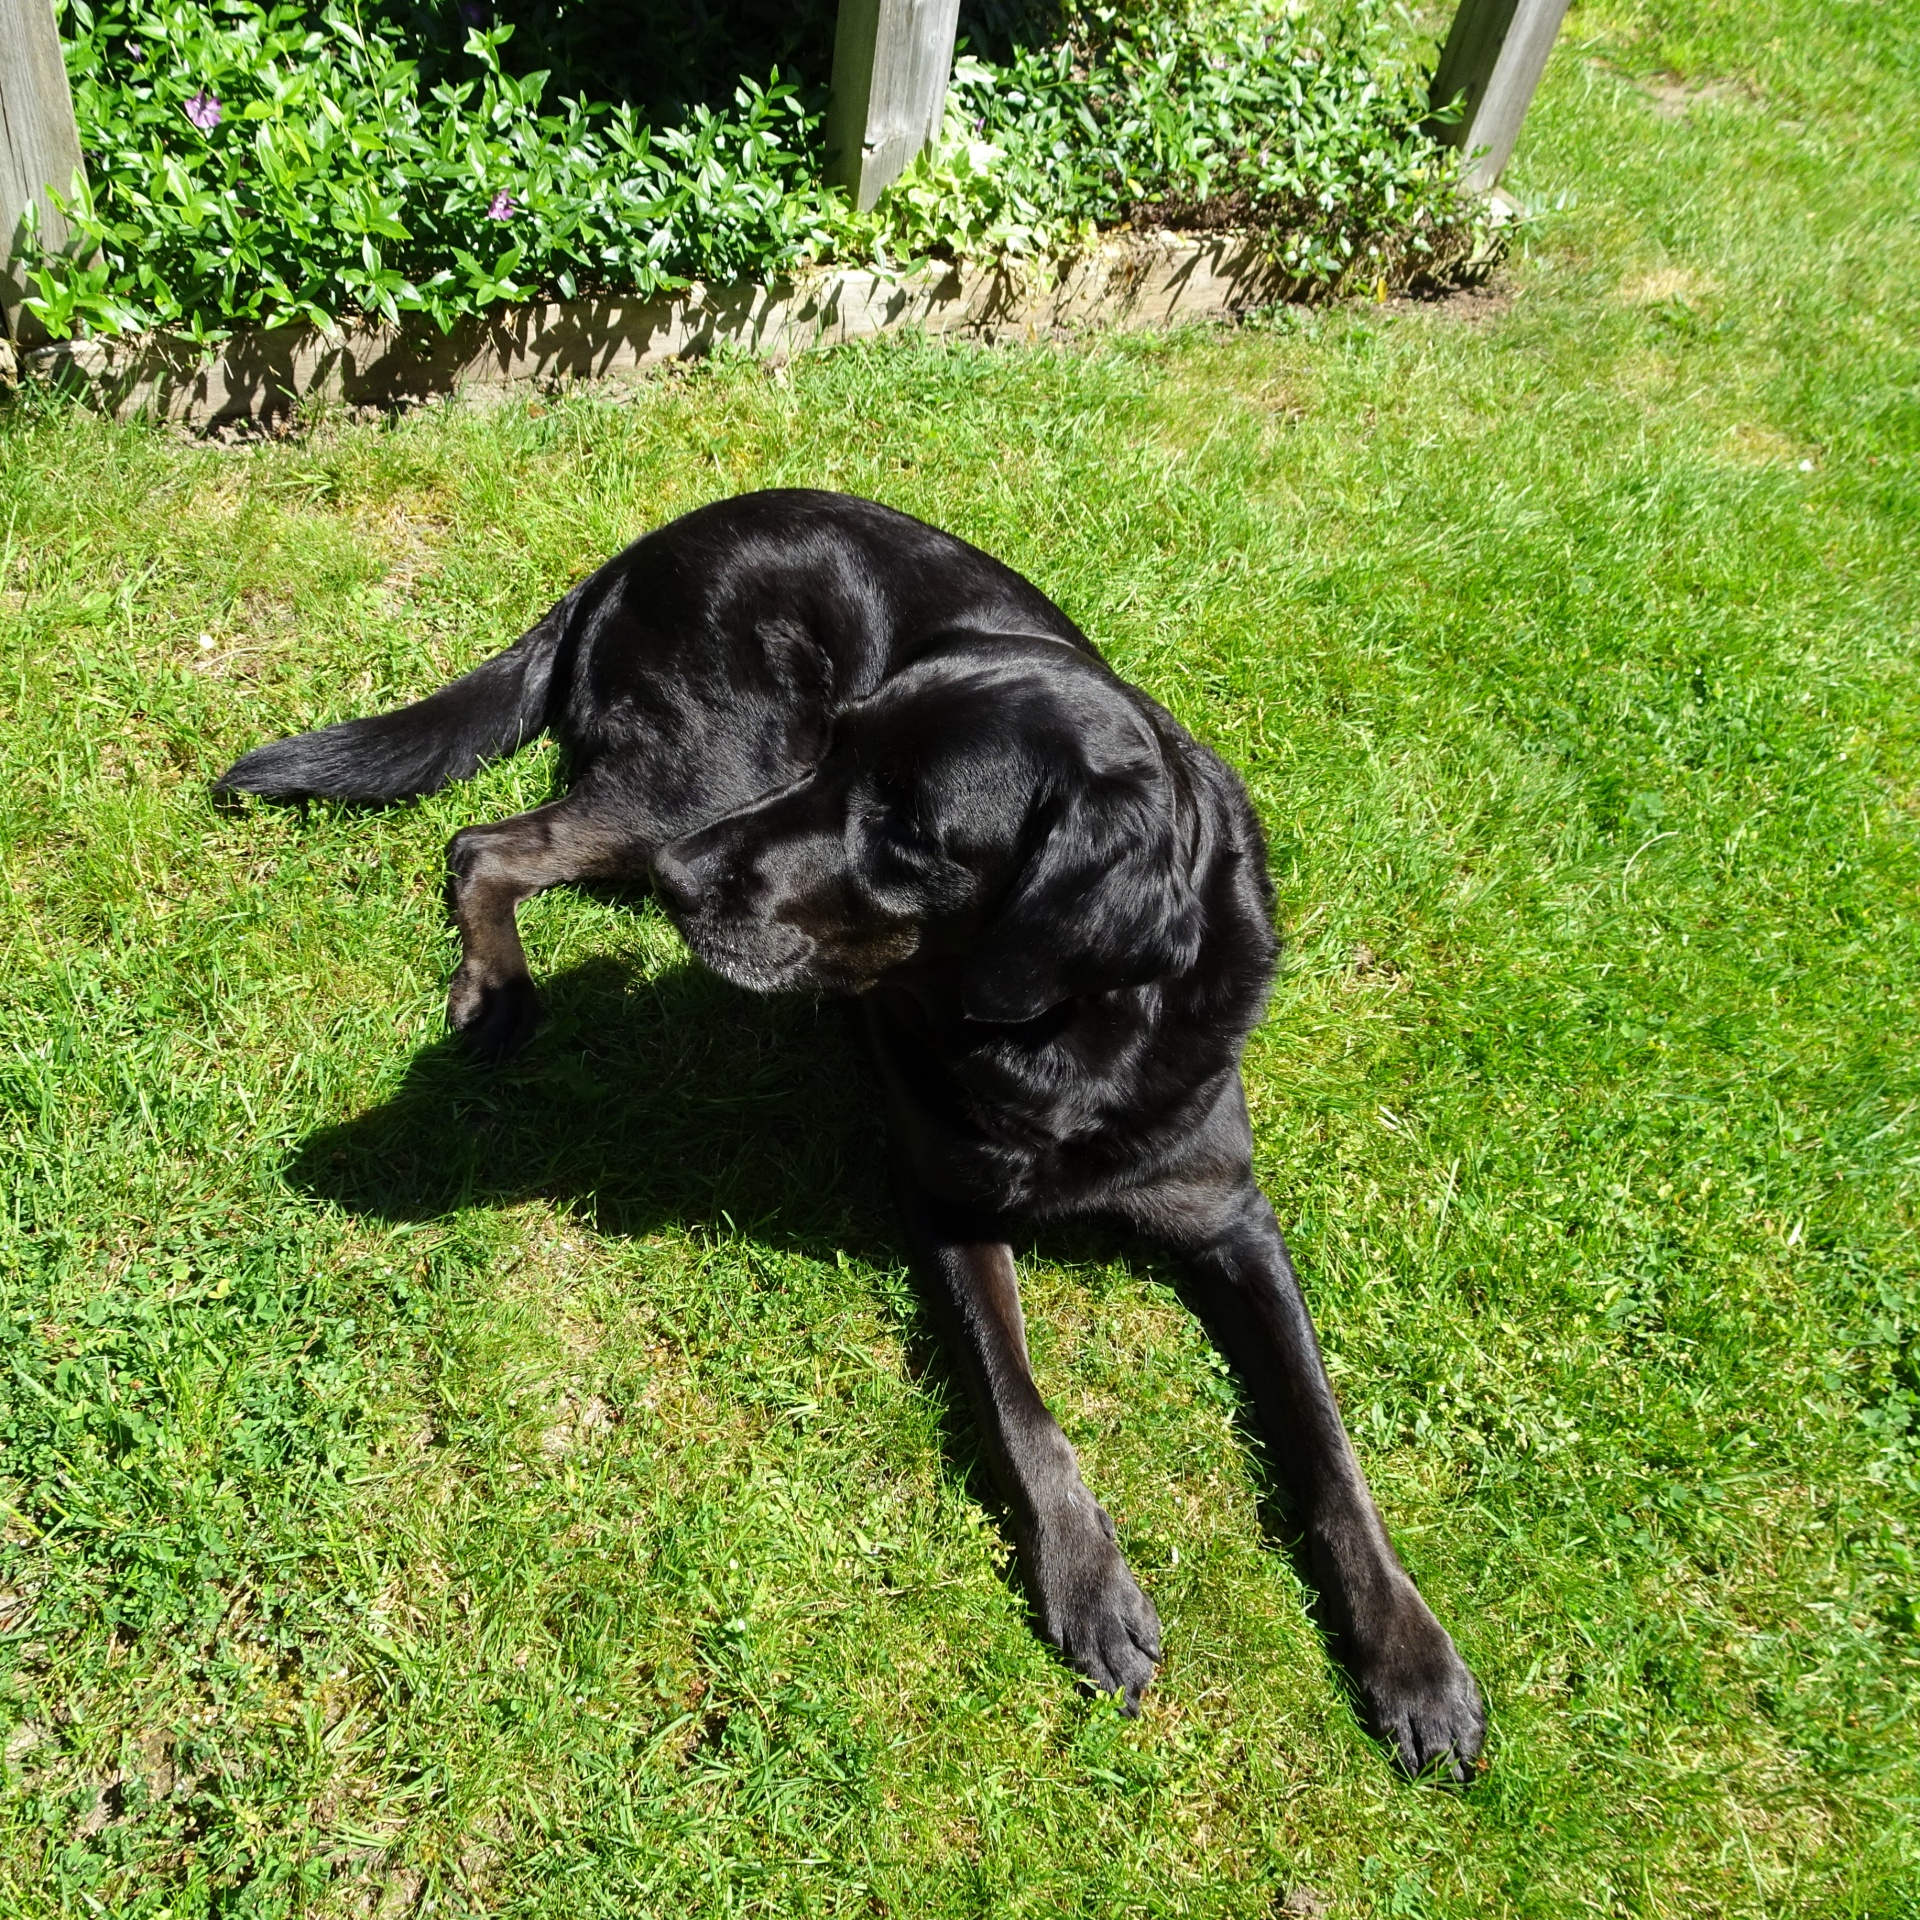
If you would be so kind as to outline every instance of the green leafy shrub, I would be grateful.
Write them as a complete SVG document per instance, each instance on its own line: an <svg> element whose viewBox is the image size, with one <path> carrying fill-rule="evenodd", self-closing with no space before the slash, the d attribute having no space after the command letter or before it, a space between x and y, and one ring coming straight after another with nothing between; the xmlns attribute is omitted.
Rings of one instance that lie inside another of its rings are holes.
<svg viewBox="0 0 1920 1920"><path fill-rule="evenodd" d="M63 257L32 250L33 308L55 337L170 327L209 340L242 325L423 314L442 327L506 300L607 291L646 295L704 281L771 276L813 263L1051 254L1122 222L1259 228L1305 287L1446 270L1467 232L1450 161L1420 130L1425 90L1378 0L1359 0L1337 33L1247 5L1081 12L1053 45L1014 50L1006 65L960 59L942 141L866 216L821 181L823 102L773 73L765 84L742 80L725 112L696 102L676 125L649 127L632 108L570 98L545 111L548 72L512 73L502 59L511 24L469 32L460 59L409 59L402 27L332 0L315 9L242 0L67 0L63 29L92 182L70 205L83 245Z"/></svg>
<svg viewBox="0 0 1920 1920"><path fill-rule="evenodd" d="M1428 115L1426 76L1407 55L1406 17L1361 0L1331 29L1304 22L1297 8L1192 6L1181 10L1088 9L1064 42L1020 53L1003 69L962 59L953 98L1002 157L981 176L1025 224L1045 233L1072 219L1105 227L1129 221L1184 228L1252 227L1271 236L1275 257L1307 283L1337 288L1352 279L1445 271L1467 246L1471 225L1457 185L1457 158L1420 131Z"/></svg>
<svg viewBox="0 0 1920 1920"><path fill-rule="evenodd" d="M626 109L574 102L543 115L544 73L515 77L499 61L510 26L468 35L476 79L425 86L391 30L362 30L340 5L253 7L244 0L68 0L68 60L94 187L77 205L79 229L99 250L92 266L40 261L36 310L57 335L83 320L114 333L170 325L204 337L250 322L425 313L439 322L539 291L653 291L787 265L819 245L821 196L810 184L815 123L787 87L742 82L733 115L697 108L685 124L653 132Z"/></svg>

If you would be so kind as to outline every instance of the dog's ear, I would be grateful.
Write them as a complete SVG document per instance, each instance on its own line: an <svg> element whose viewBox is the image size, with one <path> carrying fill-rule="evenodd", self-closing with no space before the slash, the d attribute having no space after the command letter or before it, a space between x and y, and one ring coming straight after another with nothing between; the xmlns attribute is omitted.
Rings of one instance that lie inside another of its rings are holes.
<svg viewBox="0 0 1920 1920"><path fill-rule="evenodd" d="M1198 959L1201 914L1178 845L1164 772L1154 775L1078 776L1070 787L1041 800L1028 824L1029 855L1000 911L988 926L962 977L964 1014L978 1021L1010 1024L1035 1019L1050 1008L1079 995L1137 985L1186 970Z"/></svg>

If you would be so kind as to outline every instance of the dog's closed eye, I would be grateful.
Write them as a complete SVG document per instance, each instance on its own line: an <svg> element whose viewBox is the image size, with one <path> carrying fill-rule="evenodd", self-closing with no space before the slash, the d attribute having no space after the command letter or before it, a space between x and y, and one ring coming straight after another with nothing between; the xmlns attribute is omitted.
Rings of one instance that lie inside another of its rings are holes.
<svg viewBox="0 0 1920 1920"><path fill-rule="evenodd" d="M875 769L867 773L864 784L871 801L889 824L904 824L911 827L918 800L917 785L910 773L902 767L889 766Z"/></svg>
<svg viewBox="0 0 1920 1920"><path fill-rule="evenodd" d="M916 780L903 768L885 768L866 773L856 788L850 809L864 836L890 849L923 850L930 845L933 835Z"/></svg>

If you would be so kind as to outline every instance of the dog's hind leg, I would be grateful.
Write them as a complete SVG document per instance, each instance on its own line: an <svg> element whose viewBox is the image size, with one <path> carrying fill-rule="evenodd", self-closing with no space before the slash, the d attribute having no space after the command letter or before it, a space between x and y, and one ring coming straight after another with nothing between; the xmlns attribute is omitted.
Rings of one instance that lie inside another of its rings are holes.
<svg viewBox="0 0 1920 1920"><path fill-rule="evenodd" d="M448 1020L477 1055L497 1061L511 1057L531 1038L537 1018L537 998L515 922L520 903L549 887L572 882L644 877L656 844L627 813L577 790L560 800L499 822L462 829L448 845L449 906L462 942L462 958L449 992Z"/></svg>

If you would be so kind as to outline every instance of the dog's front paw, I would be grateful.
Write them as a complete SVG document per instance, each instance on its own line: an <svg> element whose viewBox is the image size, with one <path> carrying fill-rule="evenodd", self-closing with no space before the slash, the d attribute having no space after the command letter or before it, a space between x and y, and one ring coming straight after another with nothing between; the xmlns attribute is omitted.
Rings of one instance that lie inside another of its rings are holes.
<svg viewBox="0 0 1920 1920"><path fill-rule="evenodd" d="M1033 1541L1034 1569L1044 1635L1100 1692L1119 1695L1125 1713L1138 1714L1142 1692L1149 1685L1162 1654L1160 1626L1154 1606L1141 1590L1114 1542L1111 1520L1084 1494L1064 1523L1042 1528Z"/></svg>
<svg viewBox="0 0 1920 1920"><path fill-rule="evenodd" d="M531 978L523 973L500 980L488 979L463 967L456 975L449 992L448 1022L478 1058L499 1064L520 1051L533 1036L538 1017L538 1000Z"/></svg>
<svg viewBox="0 0 1920 1920"><path fill-rule="evenodd" d="M1464 1785L1472 1778L1485 1739L1486 1717L1479 1686L1447 1634L1416 1594L1398 1612L1392 1627L1352 1667L1371 1731L1391 1748L1396 1762L1408 1775Z"/></svg>

